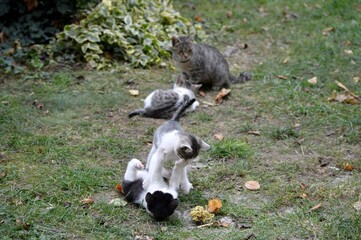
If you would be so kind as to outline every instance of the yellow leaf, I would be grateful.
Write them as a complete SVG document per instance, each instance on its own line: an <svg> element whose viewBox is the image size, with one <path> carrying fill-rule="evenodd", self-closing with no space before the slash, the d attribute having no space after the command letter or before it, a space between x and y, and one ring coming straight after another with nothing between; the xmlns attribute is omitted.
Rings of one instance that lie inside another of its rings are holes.
<svg viewBox="0 0 361 240"><path fill-rule="evenodd" d="M95 201L91 198L87 198L80 200L80 203L83 204L93 204L94 202Z"/></svg>
<svg viewBox="0 0 361 240"><path fill-rule="evenodd" d="M353 170L352 166L348 163L347 162L344 166L344 170L348 171L352 171Z"/></svg>
<svg viewBox="0 0 361 240"><path fill-rule="evenodd" d="M258 181L249 181L245 182L245 187L249 190L256 190L260 189L260 185Z"/></svg>
<svg viewBox="0 0 361 240"><path fill-rule="evenodd" d="M129 93L133 96L138 96L139 94L139 90L136 90L133 89L129 90Z"/></svg>
<svg viewBox="0 0 361 240"><path fill-rule="evenodd" d="M208 211L212 213L216 213L217 212L221 209L222 205L221 201L217 198L209 200L208 201Z"/></svg>
<svg viewBox="0 0 361 240"><path fill-rule="evenodd" d="M329 35L330 32L335 31L335 28L333 27L329 27L327 28L322 31L322 35L326 36Z"/></svg>
<svg viewBox="0 0 361 240"><path fill-rule="evenodd" d="M307 211L309 212L309 213L318 209L322 207L322 203L320 203L316 205Z"/></svg>
<svg viewBox="0 0 361 240"><path fill-rule="evenodd" d="M209 222L211 222L214 216L214 215L209 212L201 206L197 206L191 210L190 213L192 220L197 224L201 224Z"/></svg>
<svg viewBox="0 0 361 240"><path fill-rule="evenodd" d="M216 134L214 134L215 139L219 140L220 141L224 139L224 136L222 134L218 133Z"/></svg>
<svg viewBox="0 0 361 240"><path fill-rule="evenodd" d="M313 77L313 78L307 80L310 84L315 85L317 84L317 79L318 81L317 77Z"/></svg>

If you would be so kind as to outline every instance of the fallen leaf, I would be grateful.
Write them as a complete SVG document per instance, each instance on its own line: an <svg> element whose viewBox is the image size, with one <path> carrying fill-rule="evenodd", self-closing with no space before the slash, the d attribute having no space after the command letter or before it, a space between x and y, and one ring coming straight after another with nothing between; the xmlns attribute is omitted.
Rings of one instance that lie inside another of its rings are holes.
<svg viewBox="0 0 361 240"><path fill-rule="evenodd" d="M324 28L326 29L322 30L322 35L326 36L330 34L328 33L335 31L335 28L333 27L327 27L329 28Z"/></svg>
<svg viewBox="0 0 361 240"><path fill-rule="evenodd" d="M352 45L352 42L349 40L347 40L343 42L344 47L345 46L349 46Z"/></svg>
<svg viewBox="0 0 361 240"><path fill-rule="evenodd" d="M212 214L205 209L205 208L201 206L197 206L191 210L190 213L192 219L195 223L199 225L202 224L211 222L214 216L214 214Z"/></svg>
<svg viewBox="0 0 361 240"><path fill-rule="evenodd" d="M89 205L94 203L94 200L91 198L87 198L80 200L80 203L86 205L84 204L88 204Z"/></svg>
<svg viewBox="0 0 361 240"><path fill-rule="evenodd" d="M25 1L27 8L27 9L29 12L36 8L38 5L38 1L36 0L25 0Z"/></svg>
<svg viewBox="0 0 361 240"><path fill-rule="evenodd" d="M234 15L233 14L232 11L227 11L226 14L227 17L230 18Z"/></svg>
<svg viewBox="0 0 361 240"><path fill-rule="evenodd" d="M354 203L353 207L357 210L355 211L361 211L361 201L357 201L359 202Z"/></svg>
<svg viewBox="0 0 361 240"><path fill-rule="evenodd" d="M281 75L277 75L277 78L284 80L287 80L289 78L287 76Z"/></svg>
<svg viewBox="0 0 361 240"><path fill-rule="evenodd" d="M244 186L249 190L256 190L260 189L260 185L258 181L247 181Z"/></svg>
<svg viewBox="0 0 361 240"><path fill-rule="evenodd" d="M348 171L352 171L353 170L352 166L348 163L347 162L344 166L344 170Z"/></svg>
<svg viewBox="0 0 361 240"><path fill-rule="evenodd" d="M198 94L202 97L205 97L206 95L206 93L205 92L200 90L199 92L198 90Z"/></svg>
<svg viewBox="0 0 361 240"><path fill-rule="evenodd" d="M204 101L203 101L203 105L204 104L208 106L215 106L218 105L210 102Z"/></svg>
<svg viewBox="0 0 361 240"><path fill-rule="evenodd" d="M307 80L308 82L309 83L313 85L316 85L317 83L317 77L313 77L313 78Z"/></svg>
<svg viewBox="0 0 361 240"><path fill-rule="evenodd" d="M220 141L224 139L224 136L222 134L218 133L216 134L214 134L214 138Z"/></svg>
<svg viewBox="0 0 361 240"><path fill-rule="evenodd" d="M127 202L120 198L116 198L111 200L110 200L109 204L112 205L119 207L123 207L127 205Z"/></svg>
<svg viewBox="0 0 361 240"><path fill-rule="evenodd" d="M220 104L221 103L222 103L224 98L229 95L229 94L231 91L231 89L229 89L221 88L223 89L219 92L215 98L216 103Z"/></svg>
<svg viewBox="0 0 361 240"><path fill-rule="evenodd" d="M299 196L303 199L305 199L309 196L307 194L303 193Z"/></svg>
<svg viewBox="0 0 361 240"><path fill-rule="evenodd" d="M232 218L228 217L224 217L222 218L212 224L215 226L222 227L229 227L233 222L234 224L234 220Z"/></svg>
<svg viewBox="0 0 361 240"><path fill-rule="evenodd" d="M309 213L318 209L322 207L322 203L320 203L316 205L315 206L308 210L308 214Z"/></svg>
<svg viewBox="0 0 361 240"><path fill-rule="evenodd" d="M288 57L284 59L283 63L286 64L289 62L289 57Z"/></svg>
<svg viewBox="0 0 361 240"><path fill-rule="evenodd" d="M116 186L116 189L122 194L124 194L122 187L122 186L119 182Z"/></svg>
<svg viewBox="0 0 361 240"><path fill-rule="evenodd" d="M353 104L354 105L359 103L359 101L358 97L348 92L346 94L344 93L339 93L334 90L331 97L328 97L327 101L335 101L343 103Z"/></svg>
<svg viewBox="0 0 361 240"><path fill-rule="evenodd" d="M260 131L255 131L251 130L246 133L249 134L259 136L261 135Z"/></svg>
<svg viewBox="0 0 361 240"><path fill-rule="evenodd" d="M355 83L359 83L360 81L360 77L358 76L354 77L353 79Z"/></svg>
<svg viewBox="0 0 361 240"><path fill-rule="evenodd" d="M349 55L353 55L353 51L348 49L346 49L345 51L344 49L344 54Z"/></svg>
<svg viewBox="0 0 361 240"><path fill-rule="evenodd" d="M198 15L194 17L194 20L197 22L203 22L204 21L202 17Z"/></svg>
<svg viewBox="0 0 361 240"><path fill-rule="evenodd" d="M128 91L130 92L129 93L133 96L138 96L139 94L139 90L132 89Z"/></svg>
<svg viewBox="0 0 361 240"><path fill-rule="evenodd" d="M217 198L209 200L208 201L208 210L210 213L214 213L218 212L221 208L222 206L222 202Z"/></svg>

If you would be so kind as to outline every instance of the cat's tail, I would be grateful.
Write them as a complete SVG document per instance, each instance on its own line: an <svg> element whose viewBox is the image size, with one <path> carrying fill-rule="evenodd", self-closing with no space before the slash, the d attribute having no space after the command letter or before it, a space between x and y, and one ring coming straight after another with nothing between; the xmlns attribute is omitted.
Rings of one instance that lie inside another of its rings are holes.
<svg viewBox="0 0 361 240"><path fill-rule="evenodd" d="M176 121L178 122L183 114L184 114L188 107L189 107L197 100L194 98L191 99L187 96L185 96L183 100L183 102L178 108L173 115L172 119L170 120Z"/></svg>
<svg viewBox="0 0 361 240"><path fill-rule="evenodd" d="M238 78L232 75L230 75L230 81L232 84L243 83L247 81L253 80L252 79L252 74L249 72L241 72L239 76L238 77Z"/></svg>
<svg viewBox="0 0 361 240"><path fill-rule="evenodd" d="M137 115L144 115L145 114L145 110L143 109L138 109L136 110L135 110L129 113L128 116L130 118L131 118Z"/></svg>

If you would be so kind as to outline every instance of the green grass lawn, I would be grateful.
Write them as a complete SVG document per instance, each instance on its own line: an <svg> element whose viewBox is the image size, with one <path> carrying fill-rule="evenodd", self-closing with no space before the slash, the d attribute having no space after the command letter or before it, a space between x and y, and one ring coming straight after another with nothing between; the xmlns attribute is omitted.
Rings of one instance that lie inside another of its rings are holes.
<svg viewBox="0 0 361 240"><path fill-rule="evenodd" d="M143 209L130 204L124 207L115 207L107 203L121 196L114 187L121 181L127 162L132 158L138 158L145 162L154 130L164 121L137 117L128 120L127 113L143 105L142 100L156 88L169 88L178 71L161 68L141 69L129 69L125 67L122 71L89 71L64 67L48 70L49 76L3 76L0 85L0 234L2 239L283 239L361 239L361 212L353 206L361 200L361 105L327 101L334 91L344 93L334 80L342 83L356 95L361 96L361 1L279 1L195 0L174 2L175 8L187 17L201 19L209 38L205 41L223 51L235 46L235 52L227 58L234 74L244 71L253 72L253 80L244 84L232 86L230 96L220 105L209 105L218 92L207 92L205 97L198 96L201 106L194 112L181 119L184 129L201 137L212 146L211 151L202 153L191 169L189 178L194 187L189 195L180 195L180 205L174 215L165 222L155 222ZM226 218L233 222L229 227L211 226L199 228L191 221L189 211L197 205L204 206L211 198L219 198L223 204L221 211L216 215L214 221ZM249 191L243 186L247 180L257 180L262 187L256 191ZM140 89L140 96L134 97L129 94L128 89ZM94 198L94 204L86 205L79 202L88 197ZM214 134L222 134L224 138L221 142L215 138ZM344 169L346 162L353 167L352 172ZM317 76L316 85L307 81Z"/></svg>

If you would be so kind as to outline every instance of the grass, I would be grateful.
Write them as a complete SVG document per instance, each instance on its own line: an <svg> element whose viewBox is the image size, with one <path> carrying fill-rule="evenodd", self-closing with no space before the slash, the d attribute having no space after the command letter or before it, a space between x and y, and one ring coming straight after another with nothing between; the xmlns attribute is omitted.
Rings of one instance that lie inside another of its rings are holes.
<svg viewBox="0 0 361 240"><path fill-rule="evenodd" d="M187 130L199 136L213 147L211 151L203 153L190 172L190 179L194 187L188 196L180 195L180 207L168 221L157 223L144 210L130 204L123 208L108 205L109 200L120 197L114 188L121 180L127 161L135 157L145 161L154 130L161 124L163 120L136 118L129 120L126 113L141 106L142 101L153 89L170 87L177 72L169 69L126 69L122 71L97 72L65 67L42 74L25 76L5 76L6 81L0 84L0 234L5 239L136 239L209 239L358 239L361 231L361 213L352 206L361 199L361 147L361 106L326 101L334 90L341 92L334 80L340 81L357 95L361 95L361 83L353 80L360 75L361 53L361 4L356 1L246 1L214 0L210 1L173 2L182 15L192 18L199 16L204 20L203 25L209 35L207 42L224 51L227 47L247 43L248 48L240 50L228 58L232 72L251 71L254 76L253 81L239 85L233 85L231 94L221 106L208 106L202 102L212 102L216 92L206 92L205 98L199 97L202 106L180 121ZM190 221L189 212L196 205L204 206L210 198L222 199L223 207L215 219L230 218L235 222L230 227L208 227L198 228ZM245 190L244 182L257 179L262 187L257 191ZM87 197L94 197L95 203L89 206L78 202ZM140 89L140 97L129 96L128 89ZM330 159L328 164L322 167L319 162L320 156ZM309 84L307 80L315 76L319 79L316 85ZM342 169L347 162L353 167L352 173ZM225 139L220 141L213 137L221 133ZM323 29L336 28L327 34L322 34ZM249 134L250 131L258 131L259 135ZM321 203L321 208L309 210ZM345 54L345 50L351 50L352 54Z"/></svg>

